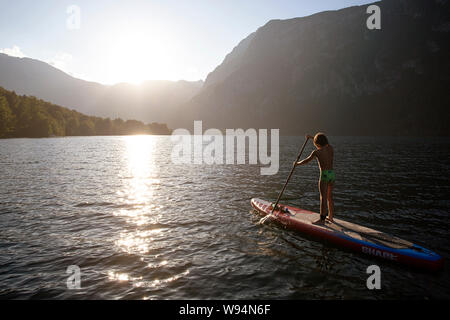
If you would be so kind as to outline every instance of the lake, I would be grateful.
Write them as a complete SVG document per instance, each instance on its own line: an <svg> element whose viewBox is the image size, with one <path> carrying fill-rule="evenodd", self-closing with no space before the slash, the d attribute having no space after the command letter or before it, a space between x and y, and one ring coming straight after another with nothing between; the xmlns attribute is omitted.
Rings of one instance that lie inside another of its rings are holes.
<svg viewBox="0 0 450 320"><path fill-rule="evenodd" d="M239 165L171 164L172 144L169 136L111 136L0 140L0 299L335 299L450 299L450 281L448 265L439 273L429 273L339 249L328 244L311 240L275 224L259 225L259 216L251 212L250 199L256 197L275 201L303 141L304 137L280 137L280 171L274 176L260 175L260 165ZM330 137L330 143L335 147L335 217L383 231L426 247L449 259L450 165L450 138ZM281 202L318 212L319 208L318 180L319 170L315 163L296 168ZM374 263L381 268L381 290L368 290L366 268ZM81 289L68 289L66 269L73 264L81 268ZM302 159L314 148L309 142Z"/></svg>

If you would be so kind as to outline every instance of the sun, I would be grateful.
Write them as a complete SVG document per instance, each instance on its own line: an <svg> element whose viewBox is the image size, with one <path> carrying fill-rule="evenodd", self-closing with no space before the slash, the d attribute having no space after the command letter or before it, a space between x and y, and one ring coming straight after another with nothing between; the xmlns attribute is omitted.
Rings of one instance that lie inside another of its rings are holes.
<svg viewBox="0 0 450 320"><path fill-rule="evenodd" d="M170 42L167 36L162 33L150 29L134 28L135 29L122 30L113 35L106 57L108 65L107 76L106 82L110 84L125 82L139 84L146 80L165 79L172 77L172 71L173 51L170 46Z"/></svg>

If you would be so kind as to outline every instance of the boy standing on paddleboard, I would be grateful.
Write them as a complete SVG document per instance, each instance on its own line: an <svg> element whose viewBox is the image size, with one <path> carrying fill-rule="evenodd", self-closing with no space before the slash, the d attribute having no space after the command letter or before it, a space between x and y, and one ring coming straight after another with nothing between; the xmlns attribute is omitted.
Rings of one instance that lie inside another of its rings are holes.
<svg viewBox="0 0 450 320"><path fill-rule="evenodd" d="M315 223L325 223L326 216L326 206L328 203L328 221L333 222L334 207L332 193L335 180L335 174L333 168L333 160L334 152L333 147L329 145L327 137L322 133L319 132L313 137L309 135L305 135L307 139L313 139L316 149L310 155L310 156L298 162L294 162L294 165L303 165L309 163L314 157L317 158L320 169L319 189L320 193L320 219Z"/></svg>

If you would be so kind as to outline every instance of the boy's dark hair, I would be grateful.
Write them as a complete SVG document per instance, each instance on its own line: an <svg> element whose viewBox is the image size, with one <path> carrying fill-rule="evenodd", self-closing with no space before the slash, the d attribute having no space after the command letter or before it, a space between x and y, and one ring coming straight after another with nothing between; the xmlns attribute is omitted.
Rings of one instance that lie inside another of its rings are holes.
<svg viewBox="0 0 450 320"><path fill-rule="evenodd" d="M314 144L322 147L327 145L328 144L328 140L324 133L317 133L314 138Z"/></svg>

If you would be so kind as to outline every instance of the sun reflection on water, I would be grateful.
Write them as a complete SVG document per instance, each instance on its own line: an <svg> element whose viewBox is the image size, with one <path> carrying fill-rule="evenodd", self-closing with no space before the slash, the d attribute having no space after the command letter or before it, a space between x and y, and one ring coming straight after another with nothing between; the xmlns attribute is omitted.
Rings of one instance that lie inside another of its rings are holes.
<svg viewBox="0 0 450 320"><path fill-rule="evenodd" d="M131 254L136 253L144 254L149 253L150 249L150 244L155 240L154 236L161 234L163 230L161 229L156 229L152 230L140 231L135 232L121 233L119 239L115 241L116 246L118 246L123 251Z"/></svg>
<svg viewBox="0 0 450 320"><path fill-rule="evenodd" d="M156 279L152 281L142 281L138 280L134 281L133 285L136 287L145 287L149 288L152 287L156 287L168 284L169 283L177 280L189 274L189 270L186 270L186 271L168 278L160 279Z"/></svg>
<svg viewBox="0 0 450 320"><path fill-rule="evenodd" d="M176 275L167 278L157 279L150 281L144 281L142 276L138 277L132 277L126 273L118 273L112 271L108 273L108 279L112 281L125 282L130 282L135 287L144 287L148 288L161 286L177 280L189 274L189 270L188 270Z"/></svg>
<svg viewBox="0 0 450 320"><path fill-rule="evenodd" d="M124 154L124 159L126 160L127 168L122 174L124 185L124 189L117 191L117 196L122 205L122 209L114 213L117 216L123 216L127 218L127 222L137 225L144 225L149 222L151 214L160 209L153 202L154 188L158 187L160 182L153 157L155 140L153 136L128 136L124 138L126 148Z"/></svg>
<svg viewBox="0 0 450 320"><path fill-rule="evenodd" d="M123 186L117 193L117 199L120 203L118 210L114 212L114 216L121 218L125 223L114 244L121 252L141 256L140 261L146 261L148 269L155 273L149 280L147 274L138 275L133 277L126 273L122 273L111 270L108 274L108 280L118 282L128 282L134 287L157 287L165 285L189 274L189 270L185 270L172 275L165 273L159 274L159 270L167 269L169 262L158 257L152 251L158 250L165 246L164 234L167 229L154 225L160 223L162 216L162 206L155 201L154 194L160 183L157 167L154 161L155 145L154 136L129 136L123 138L126 146L123 156L127 167L121 174Z"/></svg>
<svg viewBox="0 0 450 320"><path fill-rule="evenodd" d="M159 183L158 174L153 158L155 139L151 136L142 135L140 136L129 136L123 137L125 144L124 160L126 161L127 167L125 171L121 174L124 187L117 192L118 201L121 201L121 208L114 213L115 216L124 217L128 226L126 229L130 226L142 227L157 222L159 207L153 203L154 188L158 187ZM127 253L144 254L149 252L151 243L151 232L146 232L126 231L121 233L115 243L120 250Z"/></svg>

